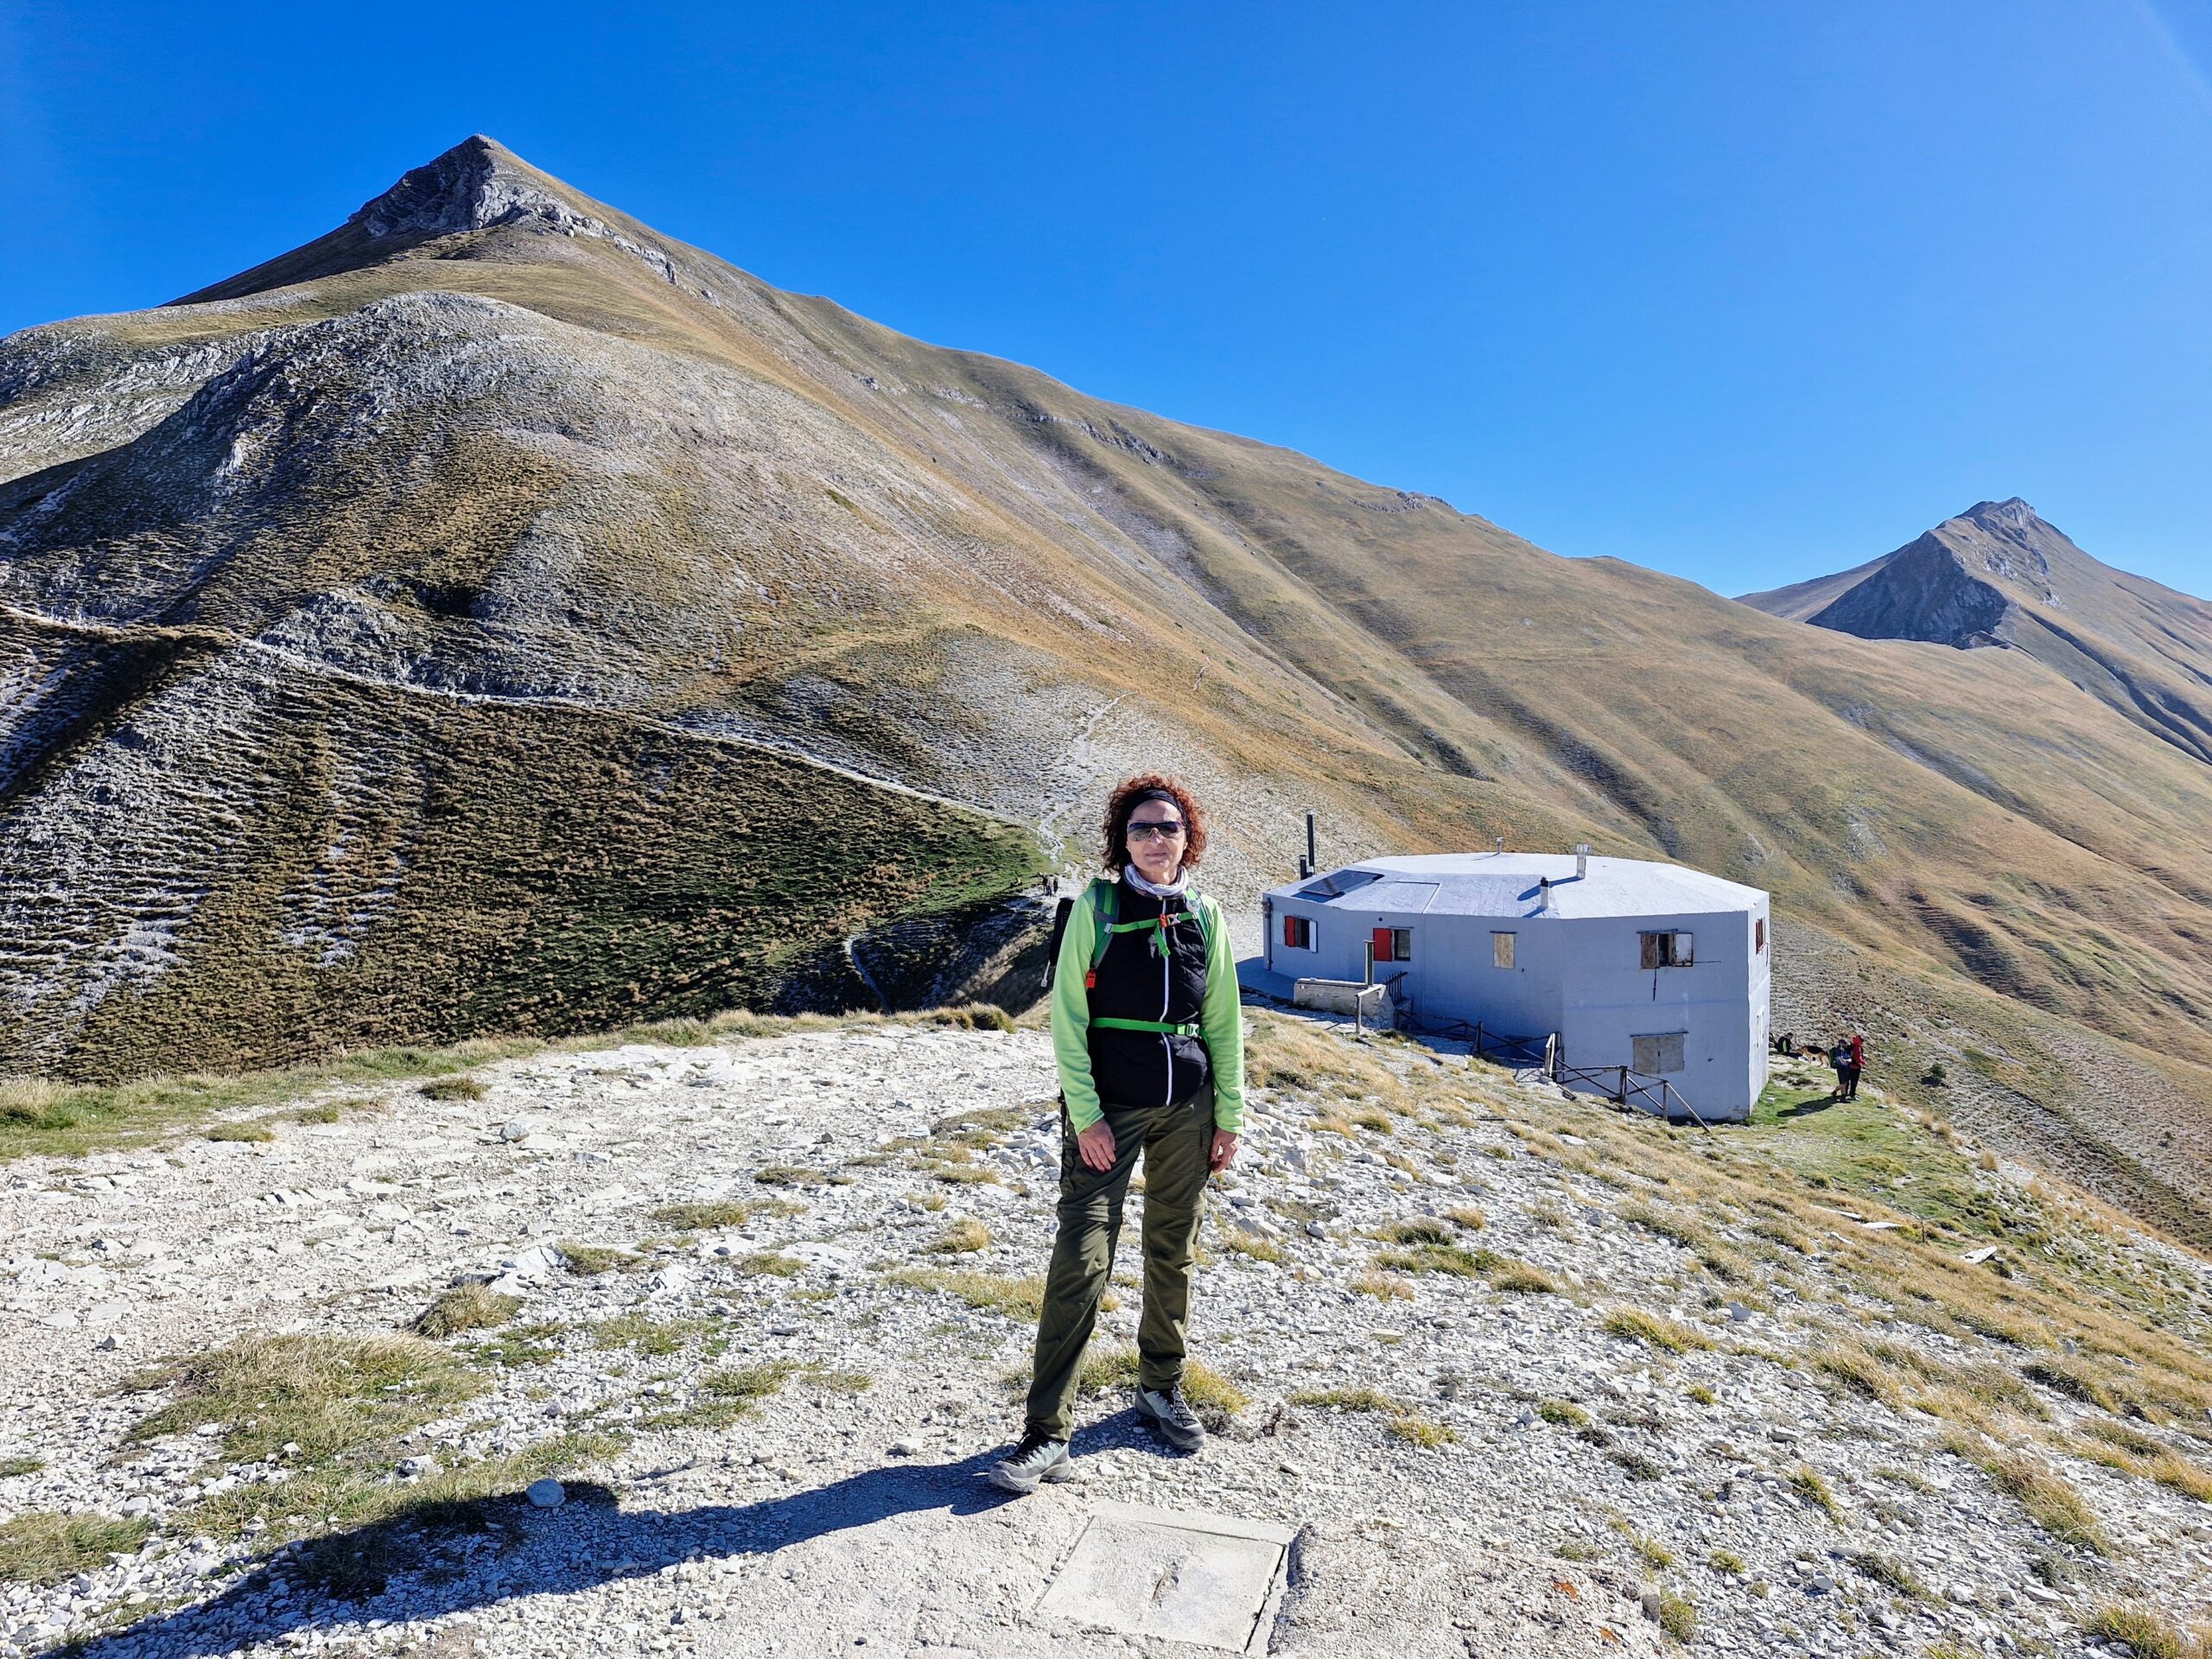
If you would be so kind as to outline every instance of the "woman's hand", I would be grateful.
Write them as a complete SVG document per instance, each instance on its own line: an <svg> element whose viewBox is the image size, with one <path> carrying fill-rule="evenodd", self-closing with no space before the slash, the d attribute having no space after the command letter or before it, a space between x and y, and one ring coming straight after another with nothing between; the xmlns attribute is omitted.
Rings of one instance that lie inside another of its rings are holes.
<svg viewBox="0 0 2212 1659"><path fill-rule="evenodd" d="M1113 1166L1116 1155L1116 1144L1112 1132L1103 1119L1080 1132L1077 1136L1079 1155L1085 1165L1096 1171L1106 1172Z"/></svg>
<svg viewBox="0 0 2212 1659"><path fill-rule="evenodd" d="M1209 1159L1210 1172L1218 1173L1228 1168L1233 1161L1239 1146L1239 1136L1236 1133L1217 1129L1213 1134Z"/></svg>

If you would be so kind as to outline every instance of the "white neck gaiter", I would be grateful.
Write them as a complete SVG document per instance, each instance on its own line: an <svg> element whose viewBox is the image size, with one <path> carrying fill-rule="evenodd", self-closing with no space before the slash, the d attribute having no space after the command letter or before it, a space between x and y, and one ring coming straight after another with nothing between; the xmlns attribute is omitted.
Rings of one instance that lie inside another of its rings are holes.
<svg viewBox="0 0 2212 1659"><path fill-rule="evenodd" d="M1128 883L1142 894L1162 899L1184 896L1189 882L1189 874L1179 869L1176 880L1168 884L1154 884L1140 874L1135 864L1131 863L1124 867L1123 875Z"/></svg>

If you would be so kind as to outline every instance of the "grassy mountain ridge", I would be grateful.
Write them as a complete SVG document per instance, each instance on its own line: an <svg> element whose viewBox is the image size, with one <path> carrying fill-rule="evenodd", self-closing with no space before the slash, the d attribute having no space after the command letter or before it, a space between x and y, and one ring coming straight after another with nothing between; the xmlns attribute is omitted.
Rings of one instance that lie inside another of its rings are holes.
<svg viewBox="0 0 2212 1659"><path fill-rule="evenodd" d="M1561 559L1433 498L1358 481L1292 452L1090 398L1021 365L914 342L822 300L787 295L593 202L485 141L470 141L363 209L338 233L167 308L30 329L0 346L0 601L17 613L0 823L0 934L16 938L57 865L99 872L111 907L78 911L67 935L97 955L138 929L193 938L194 897L167 921L132 905L162 880L57 809L27 838L38 804L88 788L117 742L66 715L79 704L122 733L136 704L55 644L68 626L207 637L251 679L338 676L402 702L469 701L523 724L598 709L700 741L745 739L1035 823L1079 853L1106 774L1160 761L1192 774L1223 820L1207 880L1239 910L1290 867L1304 807L1323 810L1331 855L1590 839L1606 852L1673 857L1772 889L1783 911L1847 952L2066 1046L2085 1028L2163 1050L2144 1121L2180 1124L2212 1097L2212 769L2023 651L1965 652L1802 626L1617 561ZM72 1050L56 966L0 986L22 1023L1 1064ZM1817 1016L1871 1018L1869 983L1846 976ZM2094 1121L2094 1084L2052 1065L2069 1111ZM144 808L158 817L203 785L181 774ZM180 727L219 706L200 688L177 692ZM1898 1041L1953 1041L1904 1007ZM552 720L537 729L562 751L594 728Z"/></svg>

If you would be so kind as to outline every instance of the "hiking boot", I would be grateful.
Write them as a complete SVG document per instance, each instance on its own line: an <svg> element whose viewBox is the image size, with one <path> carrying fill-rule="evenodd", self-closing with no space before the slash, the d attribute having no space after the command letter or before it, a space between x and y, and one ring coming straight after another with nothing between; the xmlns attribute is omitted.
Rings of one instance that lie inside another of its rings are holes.
<svg viewBox="0 0 2212 1659"><path fill-rule="evenodd" d="M1205 1445L1208 1432L1186 1402L1179 1387L1164 1392L1141 1387L1136 1390L1135 1407L1138 1414L1173 1446L1184 1451L1194 1451Z"/></svg>
<svg viewBox="0 0 2212 1659"><path fill-rule="evenodd" d="M1032 1494L1042 1482L1060 1483L1072 1478L1073 1470L1067 1441L1033 1432L1027 1433L1013 1454L993 1465L988 1474L992 1484L1004 1491L1021 1495Z"/></svg>

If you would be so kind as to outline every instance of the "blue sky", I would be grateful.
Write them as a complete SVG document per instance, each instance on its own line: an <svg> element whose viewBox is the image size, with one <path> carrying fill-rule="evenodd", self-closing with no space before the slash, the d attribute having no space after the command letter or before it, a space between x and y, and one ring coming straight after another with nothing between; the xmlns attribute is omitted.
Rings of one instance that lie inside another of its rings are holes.
<svg viewBox="0 0 2212 1659"><path fill-rule="evenodd" d="M2021 494L2096 556L2200 594L2212 594L2212 11L2208 0L1999 0L1414 5L884 4L176 6L16 0L0 17L0 328L162 302L321 233L409 167L480 130L588 192L787 288L823 294L920 338L1022 359L1097 395L1294 447L1377 482L1438 493L1563 554L1619 556L1735 593L1859 563L1983 498Z"/></svg>

